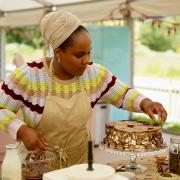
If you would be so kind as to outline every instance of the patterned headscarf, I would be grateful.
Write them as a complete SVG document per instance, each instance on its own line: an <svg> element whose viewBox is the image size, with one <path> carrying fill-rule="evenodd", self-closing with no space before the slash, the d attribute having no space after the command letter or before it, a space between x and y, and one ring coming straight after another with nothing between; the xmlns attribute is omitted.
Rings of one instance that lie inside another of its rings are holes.
<svg viewBox="0 0 180 180"><path fill-rule="evenodd" d="M41 32L45 40L51 45L53 49L55 49L63 43L74 31L81 23L80 19L76 17L76 16L69 12L63 11L58 11L54 12L51 12L46 15L41 19L40 26Z"/></svg>

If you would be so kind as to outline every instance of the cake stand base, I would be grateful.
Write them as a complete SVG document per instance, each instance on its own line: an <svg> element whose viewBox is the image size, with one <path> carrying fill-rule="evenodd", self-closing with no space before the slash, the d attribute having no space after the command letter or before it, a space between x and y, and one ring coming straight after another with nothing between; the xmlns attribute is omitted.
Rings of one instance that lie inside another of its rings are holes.
<svg viewBox="0 0 180 180"><path fill-rule="evenodd" d="M129 154L130 160L129 164L125 165L125 167L124 167L126 171L133 172L143 172L147 170L147 167L143 165L138 164L136 160L137 160L137 155L135 153L131 153Z"/></svg>
<svg viewBox="0 0 180 180"><path fill-rule="evenodd" d="M137 158L140 157L153 156L158 155L164 153L168 151L168 148L166 144L163 144L160 149L156 150L139 152L140 151L133 151L135 152L128 151L130 152L126 151L120 151L111 149L106 147L105 145L101 144L100 149L108 153L119 156L125 157L129 157L130 159L129 163L126 166L125 164L123 168L125 171L134 172L143 172L147 170L147 167L143 165L138 164L137 162Z"/></svg>
<svg viewBox="0 0 180 180"><path fill-rule="evenodd" d="M135 168L135 166L131 166L130 164L126 165L125 166L126 171L131 172L143 172L147 170L147 167L143 165L137 164Z"/></svg>

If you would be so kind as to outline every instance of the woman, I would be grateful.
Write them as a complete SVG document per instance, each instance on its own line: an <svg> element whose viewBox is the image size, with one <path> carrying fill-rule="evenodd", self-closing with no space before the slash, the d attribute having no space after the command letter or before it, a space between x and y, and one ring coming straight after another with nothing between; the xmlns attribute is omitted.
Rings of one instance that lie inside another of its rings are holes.
<svg viewBox="0 0 180 180"><path fill-rule="evenodd" d="M97 102L101 101L113 104L117 107L136 112L143 112L147 114L153 119L155 119L154 114L158 114L158 118L162 121L166 121L167 113L160 103L152 101L120 81L105 68L103 66L90 62L91 44L91 40L87 31L81 24L80 20L72 14L64 11L52 12L43 17L40 24L42 34L45 39L52 47L54 51L54 57L50 58L44 58L40 60L25 64L14 72L2 85L0 103L0 127L16 139L20 139L24 144L26 148L30 150L35 149L45 149L49 146L51 147L58 146L63 168L68 158L68 165L79 163L86 161L87 143L89 136L87 128L87 122L91 116L91 112ZM16 113L21 107L24 117L24 121L17 118Z"/></svg>

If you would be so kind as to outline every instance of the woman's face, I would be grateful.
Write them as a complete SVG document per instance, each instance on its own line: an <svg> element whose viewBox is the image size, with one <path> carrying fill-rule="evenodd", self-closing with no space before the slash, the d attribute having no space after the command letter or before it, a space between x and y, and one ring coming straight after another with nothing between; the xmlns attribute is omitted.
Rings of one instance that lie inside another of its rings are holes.
<svg viewBox="0 0 180 180"><path fill-rule="evenodd" d="M74 36L73 35L71 44L63 51L62 49L59 49L59 54L61 61L60 66L61 64L61 69L68 75L77 76L81 76L85 70L87 65L88 64L90 60L91 42L89 35L87 31L81 31Z"/></svg>

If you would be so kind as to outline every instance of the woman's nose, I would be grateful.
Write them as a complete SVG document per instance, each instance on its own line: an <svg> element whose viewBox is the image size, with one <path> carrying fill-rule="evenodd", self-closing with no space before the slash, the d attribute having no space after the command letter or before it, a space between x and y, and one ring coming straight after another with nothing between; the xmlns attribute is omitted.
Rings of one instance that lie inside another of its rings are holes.
<svg viewBox="0 0 180 180"><path fill-rule="evenodd" d="M82 60L82 64L85 65L87 65L90 61L90 59L89 55L86 55Z"/></svg>

